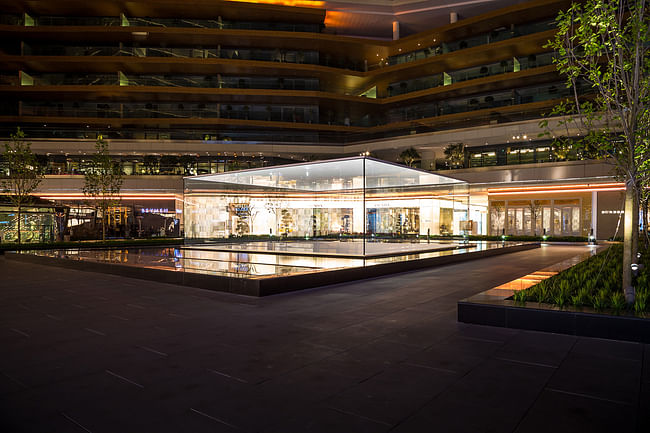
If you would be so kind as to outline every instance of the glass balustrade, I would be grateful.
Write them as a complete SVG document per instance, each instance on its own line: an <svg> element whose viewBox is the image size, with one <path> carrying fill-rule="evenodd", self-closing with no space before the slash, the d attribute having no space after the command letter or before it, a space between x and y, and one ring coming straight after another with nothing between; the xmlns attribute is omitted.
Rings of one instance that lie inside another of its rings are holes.
<svg viewBox="0 0 650 433"><path fill-rule="evenodd" d="M387 65L394 65L416 61L456 51L506 40L530 34L541 32L556 28L554 19L547 19L542 21L528 24L512 26L511 28L501 27L492 31L461 40L456 40L427 47L413 51L389 57L387 60Z"/></svg>

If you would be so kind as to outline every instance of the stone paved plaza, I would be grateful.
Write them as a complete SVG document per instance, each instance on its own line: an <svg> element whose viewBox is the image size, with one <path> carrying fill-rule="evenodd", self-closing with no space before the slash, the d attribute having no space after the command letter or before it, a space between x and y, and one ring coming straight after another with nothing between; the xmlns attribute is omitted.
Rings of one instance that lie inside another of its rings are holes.
<svg viewBox="0 0 650 433"><path fill-rule="evenodd" d="M258 432L399 433L438 432L650 432L650 345L469 325L456 322L456 301L572 256L586 247L553 246L458 264L257 299L115 276L14 262L0 257L0 432Z"/></svg>

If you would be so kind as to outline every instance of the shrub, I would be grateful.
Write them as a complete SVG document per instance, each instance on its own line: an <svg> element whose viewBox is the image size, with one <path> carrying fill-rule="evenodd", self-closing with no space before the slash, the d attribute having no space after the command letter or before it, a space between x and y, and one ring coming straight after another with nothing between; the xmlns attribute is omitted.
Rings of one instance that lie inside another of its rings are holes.
<svg viewBox="0 0 650 433"><path fill-rule="evenodd" d="M577 292L576 294L571 297L571 301L573 305L577 307L587 305L589 304L590 296L591 291L589 287L583 285Z"/></svg>
<svg viewBox="0 0 650 433"><path fill-rule="evenodd" d="M642 313L647 311L649 298L650 298L650 292L647 290L639 290L636 294L634 306L634 311L637 313Z"/></svg>
<svg viewBox="0 0 650 433"><path fill-rule="evenodd" d="M592 297L592 304L593 308L599 311L604 310L607 306L607 302L608 294L607 290L603 289L600 289L597 294Z"/></svg>
<svg viewBox="0 0 650 433"><path fill-rule="evenodd" d="M516 302L521 303L525 303L528 297L528 291L526 290L518 290L513 293L513 300Z"/></svg>
<svg viewBox="0 0 650 433"><path fill-rule="evenodd" d="M561 308L569 301L570 297L571 290L571 286L570 282L566 280L563 280L559 282L557 290L555 290L552 296L552 300L555 304Z"/></svg>
<svg viewBox="0 0 650 433"><path fill-rule="evenodd" d="M611 306L614 310L617 313L624 309L626 305L624 294L619 290L619 291L612 292L610 299Z"/></svg>

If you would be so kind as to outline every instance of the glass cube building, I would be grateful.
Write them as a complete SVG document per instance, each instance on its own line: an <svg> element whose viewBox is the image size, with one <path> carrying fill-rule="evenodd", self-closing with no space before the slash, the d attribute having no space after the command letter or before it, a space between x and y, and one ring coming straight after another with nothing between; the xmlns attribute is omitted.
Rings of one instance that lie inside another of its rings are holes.
<svg viewBox="0 0 650 433"><path fill-rule="evenodd" d="M184 190L185 237L189 240L206 240L245 236L268 236L277 238L324 239L343 239L353 241L345 252L354 254L367 252L365 244L382 240L409 240L418 244L432 235L459 235L469 232L469 185L463 181L366 157L348 158L198 176L185 178Z"/></svg>

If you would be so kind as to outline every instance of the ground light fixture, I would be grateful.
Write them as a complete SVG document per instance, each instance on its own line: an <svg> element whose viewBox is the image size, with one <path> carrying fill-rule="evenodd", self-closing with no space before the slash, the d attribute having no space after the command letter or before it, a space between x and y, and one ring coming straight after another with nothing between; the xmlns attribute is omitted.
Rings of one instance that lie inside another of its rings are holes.
<svg viewBox="0 0 650 433"><path fill-rule="evenodd" d="M593 228L592 228L588 237L588 245L596 245L596 239L593 232Z"/></svg>

